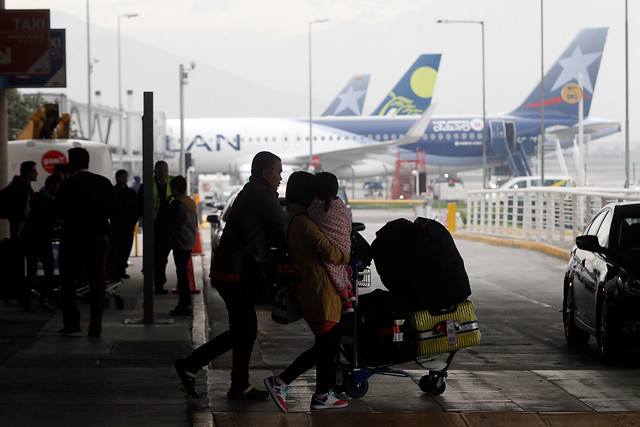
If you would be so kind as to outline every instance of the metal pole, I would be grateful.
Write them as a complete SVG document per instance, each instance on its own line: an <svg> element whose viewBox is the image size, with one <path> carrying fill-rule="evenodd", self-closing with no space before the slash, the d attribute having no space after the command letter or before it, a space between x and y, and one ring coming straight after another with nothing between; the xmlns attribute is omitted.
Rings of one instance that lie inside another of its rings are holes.
<svg viewBox="0 0 640 427"><path fill-rule="evenodd" d="M124 169L123 156L123 142L122 119L123 112L122 108L121 95L121 57L120 26L120 22L121 18L125 17L130 19L139 15L136 12L135 14L126 14L118 16L117 23L117 35L118 47L117 51L118 57L118 110L119 144L119 165L120 169Z"/></svg>
<svg viewBox="0 0 640 427"><path fill-rule="evenodd" d="M540 0L541 12L540 14L541 18L541 138L540 159L541 185L544 185L544 148L545 136L544 113L545 100L544 83L544 49L543 26L543 0Z"/></svg>
<svg viewBox="0 0 640 427"><path fill-rule="evenodd" d="M123 158L122 123L122 114L121 91L121 54L120 21L124 15L120 15L122 16L118 16L117 23L117 40L118 48L117 46L118 64L118 117L119 139L119 168L123 170Z"/></svg>
<svg viewBox="0 0 640 427"><path fill-rule="evenodd" d="M308 24L308 34L309 56L309 165L311 165L313 154L313 132L312 99L312 55L311 32L312 24L317 23L323 23L328 21L328 19L320 19L318 20L310 21Z"/></svg>
<svg viewBox="0 0 640 427"><path fill-rule="evenodd" d="M482 149L483 159L483 189L487 189L488 185L487 155L486 123L486 108L485 85L485 48L484 25L484 21L480 21L482 32L482 88L483 110L483 145Z"/></svg>
<svg viewBox="0 0 640 427"><path fill-rule="evenodd" d="M89 8L89 0L86 0L87 26L87 66L88 64L87 72L88 94L88 132L87 139L92 139L92 103L91 80L91 76L92 68L90 52L90 31Z"/></svg>
<svg viewBox="0 0 640 427"><path fill-rule="evenodd" d="M2 83L0 85L0 189L5 188L8 184L9 180L8 167L8 118L7 95L7 90ZM9 225L7 220L2 219L0 222L0 239L9 237ZM0 0L0 11L5 9L5 0ZM0 80L6 79L0 76Z"/></svg>
<svg viewBox="0 0 640 427"><path fill-rule="evenodd" d="M179 92L179 97L180 119L180 161L179 174L184 176L185 157L184 130L184 66L180 63L179 70L180 77Z"/></svg>
<svg viewBox="0 0 640 427"><path fill-rule="evenodd" d="M486 96L485 73L485 48L484 25L484 20L454 20L440 19L435 22L446 24L454 23L473 24L481 24L482 58L482 90L483 126L482 149L483 188L486 189L488 186L487 153L488 149L487 147L486 126Z"/></svg>
<svg viewBox="0 0 640 427"><path fill-rule="evenodd" d="M629 95L628 91L629 85L628 50L628 2L625 0L625 179L624 188L629 188L630 182L629 146Z"/></svg>
<svg viewBox="0 0 640 427"><path fill-rule="evenodd" d="M144 274L143 289L143 322L147 324L154 323L154 245L153 182L153 92L144 92L143 137L143 181L146 185L144 196L143 222L144 226L143 235L143 270Z"/></svg>

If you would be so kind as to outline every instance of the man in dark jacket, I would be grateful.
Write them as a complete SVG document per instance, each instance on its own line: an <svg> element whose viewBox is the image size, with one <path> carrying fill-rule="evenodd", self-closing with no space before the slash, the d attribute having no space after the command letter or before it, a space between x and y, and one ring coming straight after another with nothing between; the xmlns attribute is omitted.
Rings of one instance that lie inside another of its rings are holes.
<svg viewBox="0 0 640 427"><path fill-rule="evenodd" d="M27 221L25 232L27 267L27 287L32 288L36 287L37 265L37 259L41 261L44 274L42 285L39 290L39 307L48 310L52 309L48 301L49 295L53 285L54 267L53 246L54 230L57 224L54 208L54 201L62 181L59 175L54 174L47 177L44 188L34 195L31 202L31 211Z"/></svg>
<svg viewBox="0 0 640 427"><path fill-rule="evenodd" d="M122 207L122 215L112 222L112 237L113 243L111 246L113 253L114 273L115 279L122 278L130 278L126 273L126 269L128 265L128 260L133 244L135 226L138 218L137 207L136 192L127 185L128 179L128 171L121 169L115 173L116 184L114 188Z"/></svg>
<svg viewBox="0 0 640 427"><path fill-rule="evenodd" d="M63 222L60 265L62 281L63 328L58 332L65 335L80 332L80 312L77 306L76 291L76 283L82 272L90 288L91 313L89 327L89 337L100 337L102 329L102 315L106 290L105 267L110 229L109 221L121 215L121 207L111 182L105 177L92 173L88 170L89 162L89 152L83 148L75 147L69 150L69 164L72 176L62 184L56 200L56 210Z"/></svg>
<svg viewBox="0 0 640 427"><path fill-rule="evenodd" d="M263 399L269 396L268 392L255 389L249 381L248 365L257 333L257 319L253 300L255 288L260 287L263 274L259 264L270 259L272 247L285 248L284 215L279 203L276 191L281 181L282 164L280 158L269 152L259 152L253 159L250 179L234 201L219 245L213 255L210 278L225 302L229 317L229 329L198 348L186 358L176 360L175 365L182 383L191 397L198 397L195 387L196 372L211 360L228 351L233 350L232 359L231 386L227 394L229 399Z"/></svg>

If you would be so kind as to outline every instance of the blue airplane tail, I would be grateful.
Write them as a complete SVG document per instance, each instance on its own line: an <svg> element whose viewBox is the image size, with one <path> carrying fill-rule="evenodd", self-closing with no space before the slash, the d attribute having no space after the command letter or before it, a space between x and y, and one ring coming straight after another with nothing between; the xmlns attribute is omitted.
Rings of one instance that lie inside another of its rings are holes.
<svg viewBox="0 0 640 427"><path fill-rule="evenodd" d="M544 77L544 114L567 117L578 117L579 99L580 101L579 74L582 74L583 87L582 96L584 103L584 117L588 116L607 34L609 28L587 28L582 30ZM540 82L521 106L511 112L512 115L523 116L541 116L541 89Z"/></svg>
<svg viewBox="0 0 640 427"><path fill-rule="evenodd" d="M323 113L322 116L359 116L362 114L362 110L368 87L370 75L354 75L334 100Z"/></svg>
<svg viewBox="0 0 640 427"><path fill-rule="evenodd" d="M373 112L371 116L404 115L418 115L423 113L426 108L430 105L438 72L441 54L422 54L414 63L393 89Z"/></svg>

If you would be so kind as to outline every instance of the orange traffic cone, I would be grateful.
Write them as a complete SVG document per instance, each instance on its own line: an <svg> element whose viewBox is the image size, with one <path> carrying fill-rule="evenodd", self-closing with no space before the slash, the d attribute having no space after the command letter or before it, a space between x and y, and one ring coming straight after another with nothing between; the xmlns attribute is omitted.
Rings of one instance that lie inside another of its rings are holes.
<svg viewBox="0 0 640 427"><path fill-rule="evenodd" d="M200 238L200 234L199 227L197 227L196 232L196 241L194 247L192 251L192 255L203 255L202 250Z"/></svg>

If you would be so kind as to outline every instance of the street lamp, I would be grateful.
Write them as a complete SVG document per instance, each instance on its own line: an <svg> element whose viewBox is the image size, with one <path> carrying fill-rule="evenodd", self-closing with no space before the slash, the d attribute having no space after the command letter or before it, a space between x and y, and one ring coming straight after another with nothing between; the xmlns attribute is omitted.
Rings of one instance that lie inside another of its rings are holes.
<svg viewBox="0 0 640 427"><path fill-rule="evenodd" d="M119 156L120 160L119 164L121 169L123 169L123 145L122 118L123 110L122 112L121 93L121 51L120 44L121 46L120 37L120 20L125 17L130 19L138 16L137 12L132 14L127 14L119 15L117 21L118 55L118 107L119 129Z"/></svg>
<svg viewBox="0 0 640 427"><path fill-rule="evenodd" d="M328 18L311 21L308 23L309 49L309 154L309 162L311 166L313 154L313 145L312 116L312 53L311 34L311 30L312 24L319 23L323 23L328 21Z"/></svg>
<svg viewBox="0 0 640 427"><path fill-rule="evenodd" d="M484 20L449 20L441 19L436 22L439 23L444 23L481 24L481 33L482 37L481 41L482 45L482 93L483 115L483 130L482 149L483 189L488 188L487 159L487 148L486 125L486 107L485 84L485 49L484 26Z"/></svg>
<svg viewBox="0 0 640 427"><path fill-rule="evenodd" d="M179 70L180 86L180 169L180 175L185 176L185 155L184 132L184 87L188 82L188 73L195 68L195 62L192 61L189 68L185 68L184 64L180 64Z"/></svg>

